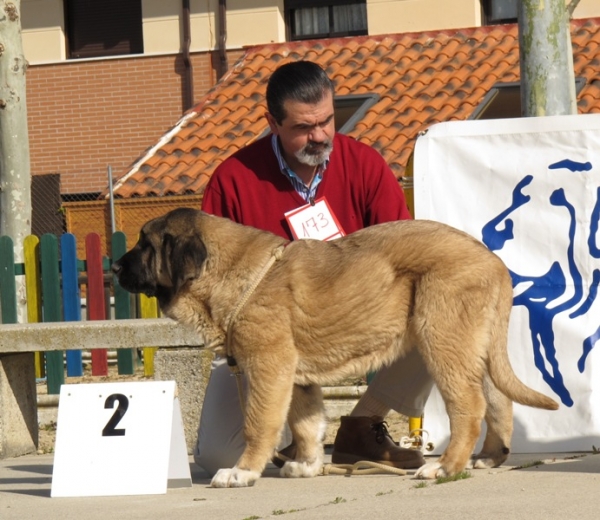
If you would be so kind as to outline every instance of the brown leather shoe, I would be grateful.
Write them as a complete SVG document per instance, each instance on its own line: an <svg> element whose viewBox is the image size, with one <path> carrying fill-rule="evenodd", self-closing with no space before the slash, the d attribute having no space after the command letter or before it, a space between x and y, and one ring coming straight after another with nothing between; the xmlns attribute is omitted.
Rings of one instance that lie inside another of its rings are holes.
<svg viewBox="0 0 600 520"><path fill-rule="evenodd" d="M280 451L275 453L275 454L272 458L272 463L279 468L282 468L286 461L293 460L295 459L297 449L295 444L293 441L291 444L284 448Z"/></svg>
<svg viewBox="0 0 600 520"><path fill-rule="evenodd" d="M401 448L395 444L387 430L386 424L381 417L376 416L370 417L364 417L342 416L340 427L335 438L332 459L333 464L353 464L360 461L370 461L402 469L409 469L418 468L426 463L421 452L417 450Z"/></svg>

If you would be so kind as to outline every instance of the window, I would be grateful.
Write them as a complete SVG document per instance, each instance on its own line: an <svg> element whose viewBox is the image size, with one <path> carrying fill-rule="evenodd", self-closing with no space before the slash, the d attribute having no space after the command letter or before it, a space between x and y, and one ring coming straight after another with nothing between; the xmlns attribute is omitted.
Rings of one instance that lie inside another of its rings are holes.
<svg viewBox="0 0 600 520"><path fill-rule="evenodd" d="M141 0L65 0L65 16L67 31L67 54L70 59L112 56L143 53L142 13Z"/></svg>
<svg viewBox="0 0 600 520"><path fill-rule="evenodd" d="M522 116L521 109L521 101L520 82L513 83L498 83L489 91L470 117L468 119L489 119L518 118ZM578 94L585 84L585 79L581 78L576 78L575 82L576 92Z"/></svg>
<svg viewBox="0 0 600 520"><path fill-rule="evenodd" d="M368 35L366 0L285 0L285 11L289 40L298 40L330 37Z"/></svg>
<svg viewBox="0 0 600 520"><path fill-rule="evenodd" d="M517 23L518 7L518 0L481 0L483 15L483 25L490 25L510 23Z"/></svg>
<svg viewBox="0 0 600 520"><path fill-rule="evenodd" d="M335 127L337 132L345 134L351 131L354 127L356 123L362 119L369 108L379 101L380 96L376 94L370 94L366 95L354 95L338 96L334 97L334 109Z"/></svg>
<svg viewBox="0 0 600 520"><path fill-rule="evenodd" d="M491 119L514 118L521 117L520 83L500 83L495 85L486 95L469 119Z"/></svg>

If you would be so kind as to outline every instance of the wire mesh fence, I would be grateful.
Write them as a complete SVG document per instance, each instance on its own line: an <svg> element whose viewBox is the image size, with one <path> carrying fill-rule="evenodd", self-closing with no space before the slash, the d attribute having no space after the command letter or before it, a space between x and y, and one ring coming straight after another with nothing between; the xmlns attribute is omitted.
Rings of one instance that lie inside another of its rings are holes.
<svg viewBox="0 0 600 520"><path fill-rule="evenodd" d="M129 248L134 244L141 228L146 222L179 207L201 208L202 194L177 196L114 198L110 196L111 186L104 193L98 192L71 194L61 194L59 173L32 176L32 234L40 237L47 232L59 236L66 232L74 234L78 244L78 253L81 258L84 254L83 245L85 236L91 233L97 233L102 237L103 253L107 256L111 257L111 235L118 230L125 233ZM414 214L412 160L411 156L405 175L401 181L410 211Z"/></svg>
<svg viewBox="0 0 600 520"><path fill-rule="evenodd" d="M32 234L40 237L46 233L51 233L59 236L66 232L74 234L77 240L79 257L83 257L84 238L90 233L97 233L101 236L103 252L106 256L111 256L111 237L114 232L121 231L125 233L129 248L135 243L141 227L149 220L162 215L175 208L184 206L200 208L201 195L136 198L125 199L121 198L111 199L109 190L105 193L60 194L60 174L32 175L31 193L32 199Z"/></svg>

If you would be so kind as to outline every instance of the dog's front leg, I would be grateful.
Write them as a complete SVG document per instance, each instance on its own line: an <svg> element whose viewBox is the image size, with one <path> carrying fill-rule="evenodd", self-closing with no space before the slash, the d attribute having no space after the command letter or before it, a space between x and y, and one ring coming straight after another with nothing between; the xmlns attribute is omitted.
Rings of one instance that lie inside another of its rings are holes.
<svg viewBox="0 0 600 520"><path fill-rule="evenodd" d="M321 386L315 385L294 385L292 400L288 416L288 420L296 448L296 454L293 461L287 461L281 469L281 475L287 477L314 477L321 471L323 463L323 441L325 430L325 424L323 403Z"/></svg>
<svg viewBox="0 0 600 520"><path fill-rule="evenodd" d="M211 482L211 487L243 487L252 486L260 476L265 466L270 459L277 444L286 419L292 393L294 372L294 364L278 367L278 371L268 370L268 365L258 364L246 369L248 387L245 411L244 428L244 434L246 446L239 460L233 468L220 469L213 478Z"/></svg>

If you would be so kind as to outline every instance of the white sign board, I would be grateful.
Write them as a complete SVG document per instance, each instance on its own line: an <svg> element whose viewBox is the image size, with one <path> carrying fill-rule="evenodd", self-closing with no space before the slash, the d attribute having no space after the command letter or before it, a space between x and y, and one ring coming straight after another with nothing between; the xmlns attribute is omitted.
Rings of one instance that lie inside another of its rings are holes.
<svg viewBox="0 0 600 520"><path fill-rule="evenodd" d="M134 382L62 385L60 393L51 497L97 496L165 494L168 487L191 487L191 478L177 389L174 381L161 382Z"/></svg>
<svg viewBox="0 0 600 520"><path fill-rule="evenodd" d="M509 332L509 354L514 371L526 384L554 398L562 405L556 413L515 405L515 427L512 452L588 451L600 444L600 380L595 373L600 367L600 232L600 115L566 116L444 123L433 126L416 143L414 181L416 217L444 222L470 233L502 258L511 273L514 290L514 303ZM448 421L440 396L435 391L425 410L424 426L429 432L439 454L447 445Z"/></svg>

